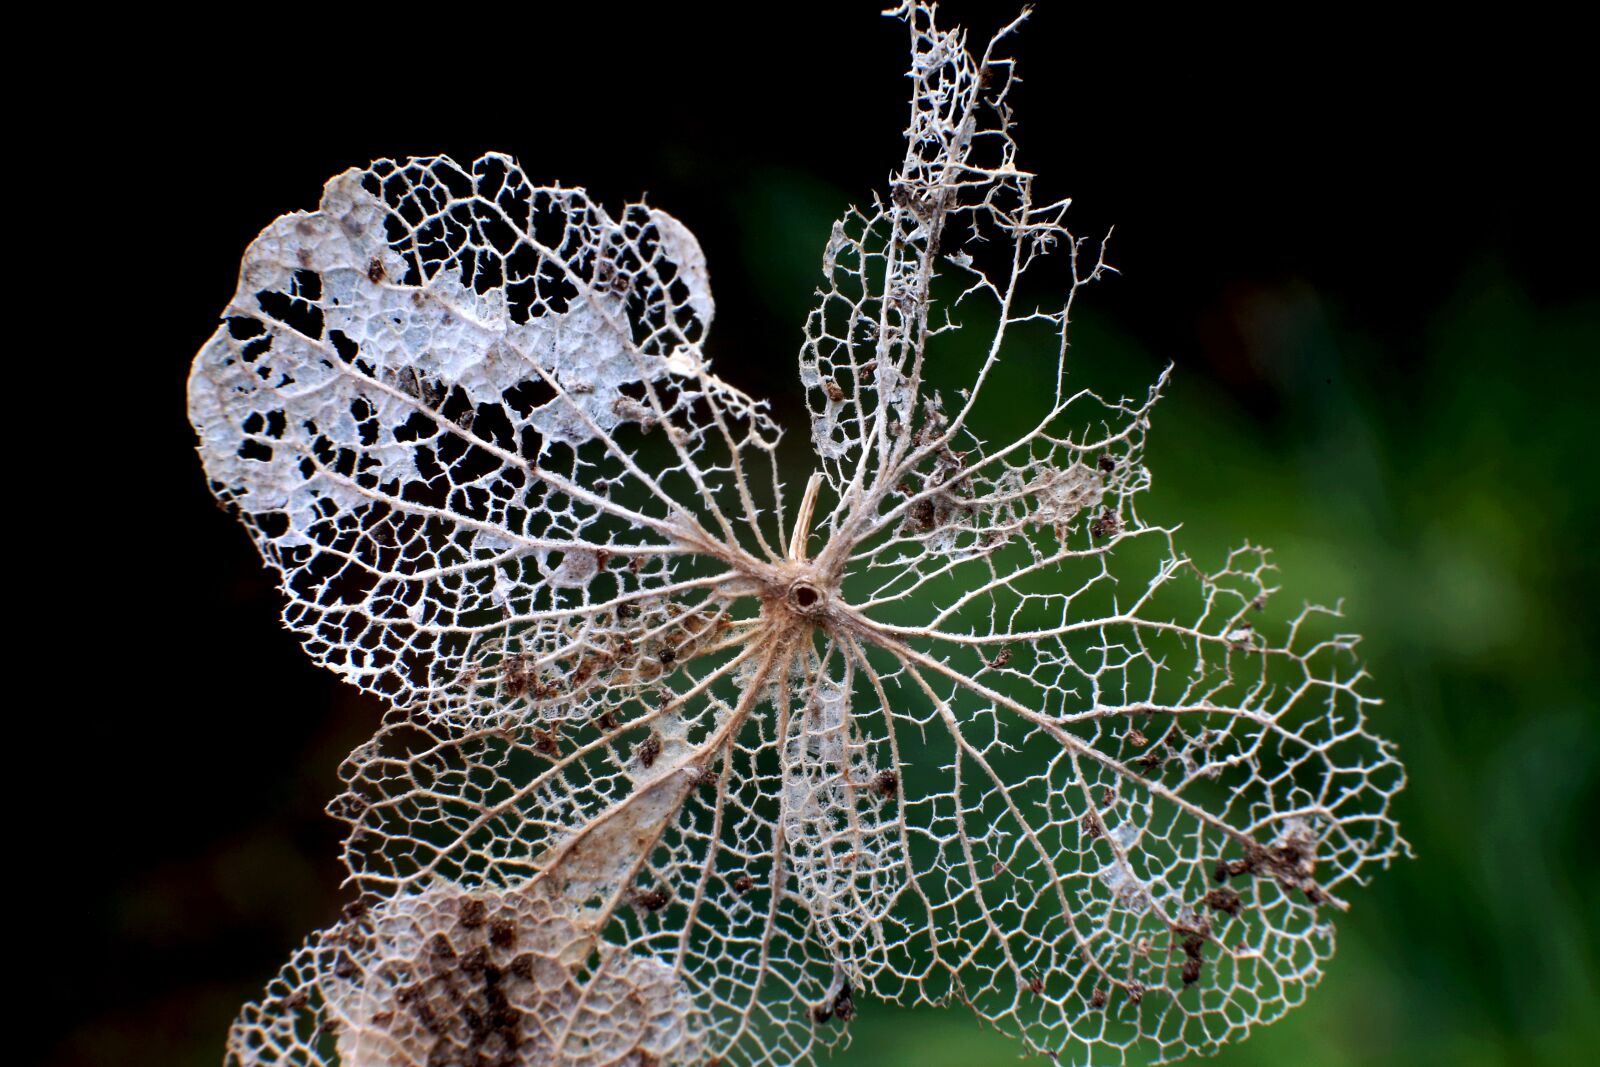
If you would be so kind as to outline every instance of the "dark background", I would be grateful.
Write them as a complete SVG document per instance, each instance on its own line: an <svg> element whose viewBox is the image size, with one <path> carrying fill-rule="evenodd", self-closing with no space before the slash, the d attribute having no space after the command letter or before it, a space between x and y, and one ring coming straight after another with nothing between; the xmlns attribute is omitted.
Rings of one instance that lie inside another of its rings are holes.
<svg viewBox="0 0 1600 1067"><path fill-rule="evenodd" d="M1071 194L1079 233L1116 229L1108 259L1124 271L1083 294L1074 341L1076 359L1122 361L1135 381L1176 365L1152 435L1150 518L1185 521L1187 548L1204 562L1245 538L1276 546L1287 600L1341 598L1386 699L1376 726L1400 742L1413 779L1397 808L1418 855L1357 896L1328 977L1307 1006L1220 1057L1219 1064L1575 1064L1600 1041L1596 825L1600 813L1592 366L1600 348L1593 175L1577 163L1594 121L1561 25L1399 27L1374 16L1348 23L1106 20L1050 3L1017 38L1020 162L1041 174L1045 197ZM96 26L94 46L56 74L59 110L39 144L40 168L75 184L65 208L47 196L20 210L25 224L50 226L68 301L51 342L30 348L53 388L25 398L42 425L19 455L54 521L26 541L20 573L47 617L14 663L22 677L51 679L12 714L26 723L10 758L23 832L11 869L31 899L11 946L31 963L23 1057L61 1064L215 1065L232 1014L339 904L336 824L322 814L340 758L374 728L378 707L309 663L277 621L279 599L243 532L210 502L183 409L188 360L214 329L247 242L280 212L314 207L327 177L383 155L511 151L536 179L586 185L613 206L642 192L694 229L710 260L719 312L709 348L717 369L799 427L794 357L831 219L885 186L905 120L905 32L866 3L797 11L773 22L658 7L649 15L594 2L525 16L465 11L386 17L388 33L277 12L188 44L147 20ZM960 1012L909 1014L868 1004L840 1064L983 1064L1015 1051ZM943 15L986 37L1001 9L946 3Z"/></svg>

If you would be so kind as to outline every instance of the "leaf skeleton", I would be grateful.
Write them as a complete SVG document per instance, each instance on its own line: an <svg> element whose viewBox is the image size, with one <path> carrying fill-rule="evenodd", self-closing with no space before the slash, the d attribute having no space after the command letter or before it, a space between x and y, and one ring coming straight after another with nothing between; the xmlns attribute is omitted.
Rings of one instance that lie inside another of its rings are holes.
<svg viewBox="0 0 1600 1067"><path fill-rule="evenodd" d="M965 1006L1033 1051L1101 1064L1209 1053L1299 1003L1333 951L1333 921L1372 872L1407 852L1389 805L1406 778L1392 746L1372 731L1369 680L1334 613L1313 606L1279 619L1261 611L1276 587L1266 550L1246 544L1210 568L1185 557L1172 529L1143 516L1145 440L1165 373L1139 398L1102 395L1068 375L1067 325L1078 292L1106 271L1105 250L1067 229L1067 201L1041 198L1012 137L1015 19L977 51L925 3L894 9L910 35L912 92L903 158L886 190L833 225L797 361L815 467L787 480L769 407L714 374L704 346L716 312L704 251L681 221L642 201L611 212L577 186L535 184L510 156L381 160L329 180L318 208L279 217L248 247L222 323L193 361L188 404L210 488L245 525L285 596L284 621L313 660L387 703L382 727L346 759L331 812L349 826L344 852L354 908L303 943L229 1033L230 1064L798 1064L843 1043L874 1001Z"/></svg>

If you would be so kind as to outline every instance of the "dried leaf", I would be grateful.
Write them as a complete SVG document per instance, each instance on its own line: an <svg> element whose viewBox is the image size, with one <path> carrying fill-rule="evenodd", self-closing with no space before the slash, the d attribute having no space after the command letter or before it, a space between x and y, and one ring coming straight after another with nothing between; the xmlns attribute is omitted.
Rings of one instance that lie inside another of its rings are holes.
<svg viewBox="0 0 1600 1067"><path fill-rule="evenodd" d="M391 702L382 730L349 757L332 811L350 825L344 854L359 901L344 921L310 940L232 1030L232 1063L793 1064L841 1041L871 999L963 1004L1035 1049L1103 1063L1209 1052L1295 1005L1318 978L1351 887L1406 850L1388 808L1405 775L1390 746L1367 729L1366 676L1326 610L1307 607L1277 625L1259 610L1275 590L1265 551L1246 546L1209 572L1182 556L1170 530L1140 517L1143 441L1160 384L1135 401L1067 387L1066 330L1074 294L1106 266L1064 227L1065 201L1039 205L1010 135L1008 26L976 57L921 4L906 3L914 88L906 158L883 197L835 224L823 250L824 285L799 358L819 468L797 501L783 489L766 409L711 374L701 345L714 311L705 256L688 228L658 209L631 204L614 218L579 189L534 186L510 158L386 160L332 179L316 212L283 216L251 244L222 326L194 361L189 407L212 488L247 526L288 598L285 619L314 659ZM1053 387L1014 439L990 444L972 428L1003 354L1051 339ZM956 311L993 329L974 379L941 397ZM1035 274L1065 263L1052 303L1033 303Z"/></svg>

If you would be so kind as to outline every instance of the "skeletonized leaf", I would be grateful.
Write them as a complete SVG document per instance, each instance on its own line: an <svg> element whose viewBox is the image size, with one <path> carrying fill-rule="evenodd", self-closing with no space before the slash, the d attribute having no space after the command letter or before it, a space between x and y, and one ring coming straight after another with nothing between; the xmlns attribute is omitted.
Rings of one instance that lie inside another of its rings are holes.
<svg viewBox="0 0 1600 1067"><path fill-rule="evenodd" d="M606 683L628 688L657 673L644 659L668 623L668 602L701 603L724 577L678 562L702 543L733 536L725 518L708 534L690 513L728 498L740 524L754 513L737 488L741 450L765 456L778 435L759 406L708 373L700 349L713 309L703 254L683 225L659 210L632 204L615 221L580 190L534 187L509 158L490 155L466 170L443 158L381 163L332 179L318 211L282 217L251 244L223 324L195 361L189 384L190 410L213 489L243 519L290 598L284 617L316 660L405 707L425 702L450 714L495 713L517 703L553 706L552 678L563 662L606 657Z"/></svg>
<svg viewBox="0 0 1600 1067"><path fill-rule="evenodd" d="M1107 398L1068 377L1067 326L1075 293L1107 267L1065 227L1066 201L1038 202L1010 134L1009 25L977 57L922 4L909 4L913 94L905 160L883 195L837 222L823 247L823 283L799 356L818 473L786 500L765 409L710 374L701 346L714 311L704 253L681 222L639 204L613 218L578 189L533 186L510 159L386 161L333 179L317 212L284 216L251 245L222 327L194 362L189 401L209 478L283 579L287 620L316 660L391 701L383 728L349 757L332 811L350 825L344 855L358 899L342 923L311 938L234 1028L229 1053L236 1064L795 1064L842 1040L873 998L967 1006L1037 1050L1101 1063L1211 1051L1301 1001L1333 948L1333 917L1370 873L1406 851L1388 808L1405 775L1390 746L1369 730L1367 679L1333 613L1312 606L1281 616L1266 552L1248 545L1211 570L1182 555L1171 530L1141 518L1144 442L1160 383L1140 399ZM995 393L1005 361L1034 368L1038 388ZM975 375L960 370L961 323L980 329ZM980 430L992 406L1006 409L998 442Z"/></svg>

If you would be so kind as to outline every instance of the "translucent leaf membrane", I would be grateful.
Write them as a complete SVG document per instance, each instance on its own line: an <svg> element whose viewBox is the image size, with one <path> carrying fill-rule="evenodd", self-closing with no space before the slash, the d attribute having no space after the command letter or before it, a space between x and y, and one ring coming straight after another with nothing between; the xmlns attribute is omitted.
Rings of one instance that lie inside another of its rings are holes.
<svg viewBox="0 0 1600 1067"><path fill-rule="evenodd" d="M250 1006L234 1029L232 1053L246 1062L312 1064L330 1061L363 1067L460 1064L699 1063L695 1005L669 967L659 961L604 946L536 892L469 891L441 884L423 893L389 899L371 910L352 909L344 923L313 938L280 974L259 1006Z"/></svg>
<svg viewBox="0 0 1600 1067"><path fill-rule="evenodd" d="M734 542L756 519L742 463L769 455L778 435L759 406L708 373L700 347L714 309L703 254L690 232L664 212L632 204L615 220L580 190L535 187L507 157L487 156L467 170L444 158L379 163L332 179L317 212L284 216L250 245L224 323L194 362L189 406L213 489L244 521L290 598L284 616L316 660L405 706L427 703L437 713L493 716L531 703L583 712L572 689L629 687L648 680L671 604L697 608L730 572L688 558L705 542Z"/></svg>
<svg viewBox="0 0 1600 1067"><path fill-rule="evenodd" d="M356 899L342 922L310 939L231 1033L237 1065L797 1064L841 1043L872 1000L964 1005L1033 1049L1075 1062L1118 1063L1210 1052L1302 1001L1334 947L1333 919L1372 872L1407 850L1389 810L1404 769L1368 724L1367 678L1331 611L1280 611L1266 552L1248 545L1208 570L1140 512L1150 418L1162 382L1136 400L1102 395L1068 372L1067 326L1076 292L1108 267L1065 228L1066 201L1037 204L1009 131L1013 63L998 52L1009 25L977 57L922 4L908 4L913 92L905 159L884 195L840 219L823 247L823 285L799 355L818 467L789 513L771 461L777 433L760 406L710 375L700 348L714 308L699 244L675 219L638 204L612 218L580 190L532 186L509 159L386 161L333 179L317 212L280 218L251 247L222 328L197 358L189 395L208 475L282 576L288 619L314 658L391 701L382 729L348 757L332 812L350 825L344 855ZM1034 385L997 387L1015 364Z"/></svg>
<svg viewBox="0 0 1600 1067"><path fill-rule="evenodd" d="M783 643L768 643L696 661L648 697L587 728L556 731L536 725L471 725L398 713L343 768L348 787L333 809L353 825L345 858L364 897L379 904L433 896L442 885L476 899L546 901L585 944L659 967L694 1011L685 1010L686 1049L727 1062L789 1065L842 1038L863 980L844 949L863 940L891 906L904 877L904 859L870 863L893 826L894 791L883 789L843 715L846 687L818 683L827 662ZM578 952L570 976L587 990L610 981L595 959ZM587 1045L552 1046L553 1062L587 1062ZM331 980L323 970L303 983L321 990ZM838 947L833 954L816 952L819 936ZM659 1041L649 1051L669 1063Z"/></svg>

